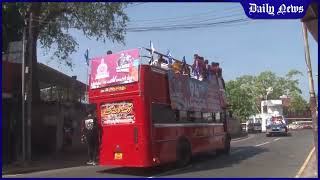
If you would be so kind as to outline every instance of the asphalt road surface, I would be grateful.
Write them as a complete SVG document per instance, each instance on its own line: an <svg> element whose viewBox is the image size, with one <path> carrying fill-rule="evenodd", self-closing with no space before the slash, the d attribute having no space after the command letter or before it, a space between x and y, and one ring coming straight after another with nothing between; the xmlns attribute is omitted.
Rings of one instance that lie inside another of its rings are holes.
<svg viewBox="0 0 320 180"><path fill-rule="evenodd" d="M214 153L202 155L195 157L190 165L184 168L176 169L170 165L154 168L114 168L94 166L84 166L60 169L23 174L8 175L2 177L90 177L174 177L258 177L294 177L296 175L312 148L312 130L291 131L292 135L287 137L266 137L264 133L251 135L247 138L236 141L232 141L232 149L230 155L215 155Z"/></svg>

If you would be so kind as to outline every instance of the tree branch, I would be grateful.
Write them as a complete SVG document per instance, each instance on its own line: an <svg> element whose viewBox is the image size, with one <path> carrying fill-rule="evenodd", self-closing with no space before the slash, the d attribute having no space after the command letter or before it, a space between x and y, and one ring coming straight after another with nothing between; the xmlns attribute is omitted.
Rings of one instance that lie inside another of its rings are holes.
<svg viewBox="0 0 320 180"><path fill-rule="evenodd" d="M45 26L45 25L49 24L51 20L53 20L58 17L62 14L67 13L71 14L73 12L67 8L69 7L65 7L63 8L57 8L53 10L50 10L48 15L45 17L43 19L39 25L39 30L41 31Z"/></svg>

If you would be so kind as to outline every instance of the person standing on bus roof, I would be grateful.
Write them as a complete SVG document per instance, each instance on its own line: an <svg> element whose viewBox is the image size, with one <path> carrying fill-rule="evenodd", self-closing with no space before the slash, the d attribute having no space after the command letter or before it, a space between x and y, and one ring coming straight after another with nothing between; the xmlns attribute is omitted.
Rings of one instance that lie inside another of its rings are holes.
<svg viewBox="0 0 320 180"><path fill-rule="evenodd" d="M200 58L196 53L194 56L194 62L192 66L192 72L194 77L195 75L196 79L199 79L200 73L200 64L199 60L200 62Z"/></svg>
<svg viewBox="0 0 320 180"><path fill-rule="evenodd" d="M208 80L212 79L210 77L210 72L209 74L210 68L209 61L206 59L204 62L204 66L203 69L204 67L203 74L204 80L210 79Z"/></svg>
<svg viewBox="0 0 320 180"><path fill-rule="evenodd" d="M86 163L89 165L96 165L96 161L99 144L99 129L97 121L97 118L95 118L92 111L91 110L88 114L87 118L83 121L82 128L82 141L86 141L88 147L88 151L89 161Z"/></svg>

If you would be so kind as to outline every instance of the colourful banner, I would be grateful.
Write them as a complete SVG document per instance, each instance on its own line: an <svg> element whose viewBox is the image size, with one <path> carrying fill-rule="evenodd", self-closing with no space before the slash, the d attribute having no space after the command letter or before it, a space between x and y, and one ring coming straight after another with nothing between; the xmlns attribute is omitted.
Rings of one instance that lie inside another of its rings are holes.
<svg viewBox="0 0 320 180"><path fill-rule="evenodd" d="M135 122L135 118L133 110L133 103L128 101L123 101L125 102L109 103L103 104L100 106L101 114L101 121L102 125L122 124L130 124Z"/></svg>
<svg viewBox="0 0 320 180"><path fill-rule="evenodd" d="M186 111L211 112L221 112L221 98L222 98L218 81L216 75L209 81L201 81L194 79L190 78L187 76L168 71L169 88L171 103L172 108L174 109Z"/></svg>
<svg viewBox="0 0 320 180"><path fill-rule="evenodd" d="M139 49L130 50L119 52L114 54L106 55L101 57L93 58L91 61L91 69L90 84L90 88L93 89L100 88L108 86L115 85L130 83L138 81L138 70L140 62Z"/></svg>

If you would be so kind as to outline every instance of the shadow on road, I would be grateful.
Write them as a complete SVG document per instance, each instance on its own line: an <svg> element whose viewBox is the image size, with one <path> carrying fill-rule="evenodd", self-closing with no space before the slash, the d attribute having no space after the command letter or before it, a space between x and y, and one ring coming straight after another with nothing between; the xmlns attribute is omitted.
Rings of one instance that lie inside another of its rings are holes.
<svg viewBox="0 0 320 180"><path fill-rule="evenodd" d="M20 163L19 163L8 165L2 168L2 173L7 175L10 174L21 174L30 173L49 170L60 169L69 168L74 167L85 166L85 162L87 161L87 154L86 149L82 149L78 150L71 150L62 152L59 154L54 154L39 156L34 156L32 161L27 162L26 164Z"/></svg>
<svg viewBox="0 0 320 180"><path fill-rule="evenodd" d="M100 171L98 171L98 173L107 174L126 175L130 176L147 177L152 176L155 174L159 174L168 171L173 168L170 164L170 168L169 166L159 167L145 168L141 168L123 167L109 169Z"/></svg>
<svg viewBox="0 0 320 180"><path fill-rule="evenodd" d="M244 160L251 158L257 155L269 151L262 147L246 146L244 147L238 147L232 148L232 151L230 155L217 155L214 153L208 153L195 156L192 160L191 165L181 169L175 169L173 164L164 165L159 167L147 168L131 168L123 167L115 168L99 171L97 173L115 174L124 175L129 175L147 177L154 176L171 175L187 173L198 171L210 170L217 169L234 166L234 165L239 164Z"/></svg>

